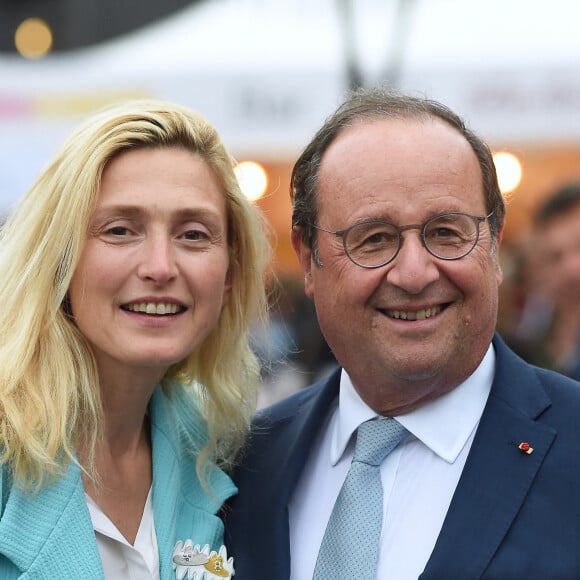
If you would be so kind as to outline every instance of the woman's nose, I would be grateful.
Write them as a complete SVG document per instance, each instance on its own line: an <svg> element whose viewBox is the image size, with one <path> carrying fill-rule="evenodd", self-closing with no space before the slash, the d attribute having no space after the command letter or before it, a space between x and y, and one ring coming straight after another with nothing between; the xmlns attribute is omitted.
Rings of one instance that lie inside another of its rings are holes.
<svg viewBox="0 0 580 580"><path fill-rule="evenodd" d="M149 239L141 248L140 262L138 268L138 274L141 278L153 281L157 284L164 284L176 277L178 272L175 249L170 239L160 236L156 236Z"/></svg>

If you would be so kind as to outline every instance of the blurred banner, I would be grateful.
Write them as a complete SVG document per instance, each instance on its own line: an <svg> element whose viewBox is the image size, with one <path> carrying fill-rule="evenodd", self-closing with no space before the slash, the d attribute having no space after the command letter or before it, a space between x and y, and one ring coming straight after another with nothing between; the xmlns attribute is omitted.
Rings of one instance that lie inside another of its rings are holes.
<svg viewBox="0 0 580 580"><path fill-rule="evenodd" d="M155 97L176 101L199 110L215 124L235 156L292 161L326 117L342 99L349 85L344 59L344 35L332 0L313 2L271 2L216 0L195 5L143 30L94 47L31 61L15 56L0 56L0 211L10 206L26 189L66 135L83 117L104 105L126 98ZM441 100L463 115L470 125L491 143L511 144L560 143L580 145L580 38L576 32L580 3L561 0L546 3L532 0L491 0L485 3L433 0L413 1L413 12L406 14L407 33L394 48L389 43L396 21L395 2L357 1L351 35L362 80L367 84L383 81ZM395 75L391 56L396 52L398 61Z"/></svg>

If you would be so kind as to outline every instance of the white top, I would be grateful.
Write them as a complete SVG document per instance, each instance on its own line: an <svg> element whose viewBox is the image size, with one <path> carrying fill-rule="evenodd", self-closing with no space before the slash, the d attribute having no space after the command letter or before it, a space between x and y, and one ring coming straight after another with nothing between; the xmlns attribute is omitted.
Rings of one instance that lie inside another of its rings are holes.
<svg viewBox="0 0 580 580"><path fill-rule="evenodd" d="M130 544L90 496L86 495L87 503L95 532L98 549L101 557L105 580L160 580L158 548L155 530L151 490L150 488L134 545Z"/></svg>
<svg viewBox="0 0 580 580"><path fill-rule="evenodd" d="M377 578L395 578L399 580L416 580L423 571L434 547L462 471L491 388L495 365L495 354L491 344L484 358L472 376L452 391L396 419L410 431L406 438L382 463L381 472L384 494L384 515ZM355 446L352 435L362 422L378 415L361 400L347 373L342 371L338 407L331 412L316 441L289 506L291 563L291 580L303 580L312 577L318 553L329 517L352 460Z"/></svg>

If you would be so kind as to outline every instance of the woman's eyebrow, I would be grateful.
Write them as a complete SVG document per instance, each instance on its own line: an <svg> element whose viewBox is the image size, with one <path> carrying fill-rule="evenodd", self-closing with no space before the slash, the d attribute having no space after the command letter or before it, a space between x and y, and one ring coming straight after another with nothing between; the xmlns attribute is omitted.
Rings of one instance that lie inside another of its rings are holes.
<svg viewBox="0 0 580 580"><path fill-rule="evenodd" d="M151 209L135 205L111 205L98 208L93 215L93 220L98 220L114 216L121 218L141 218L155 212ZM221 220L221 212L211 207L200 206L198 207L187 207L181 208L172 212L172 216L181 220L198 219L217 221Z"/></svg>
<svg viewBox="0 0 580 580"><path fill-rule="evenodd" d="M105 205L97 208L93 215L93 219L103 218L112 216L127 217L138 217L146 213L143 209L138 206L130 205Z"/></svg>

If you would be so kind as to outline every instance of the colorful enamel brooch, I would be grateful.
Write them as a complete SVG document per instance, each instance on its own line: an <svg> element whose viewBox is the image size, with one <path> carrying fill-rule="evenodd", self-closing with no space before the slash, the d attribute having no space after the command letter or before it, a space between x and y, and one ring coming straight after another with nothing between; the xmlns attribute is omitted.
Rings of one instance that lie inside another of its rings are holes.
<svg viewBox="0 0 580 580"><path fill-rule="evenodd" d="M184 544L180 539L175 545L172 560L177 580L181 580L187 577L187 580L217 580L225 578L230 578L234 574L233 557L228 558L226 547L222 545L218 552L211 550L207 544L201 549L199 544L193 545L192 539L187 539Z"/></svg>

